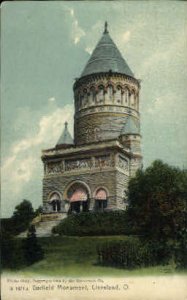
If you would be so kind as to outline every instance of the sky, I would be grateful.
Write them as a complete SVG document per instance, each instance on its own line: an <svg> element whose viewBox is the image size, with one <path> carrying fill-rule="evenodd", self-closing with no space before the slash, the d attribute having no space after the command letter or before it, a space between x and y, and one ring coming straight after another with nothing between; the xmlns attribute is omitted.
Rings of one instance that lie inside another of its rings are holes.
<svg viewBox="0 0 187 300"><path fill-rule="evenodd" d="M54 147L63 129L65 120L69 122L69 129L73 136L73 117L74 111L72 87L75 79L79 77L90 55L101 36L104 28L104 22L107 21L110 34L137 79L141 80L140 106L143 162L145 168L151 164L155 159L160 159L171 165L187 169L187 21L187 3L183 1L59 1L28 1L10 2L2 3L1 34L1 129L1 198L2 218L11 216L15 206L24 199L29 199L35 208L42 204L42 189L43 167L41 160L41 150Z"/></svg>

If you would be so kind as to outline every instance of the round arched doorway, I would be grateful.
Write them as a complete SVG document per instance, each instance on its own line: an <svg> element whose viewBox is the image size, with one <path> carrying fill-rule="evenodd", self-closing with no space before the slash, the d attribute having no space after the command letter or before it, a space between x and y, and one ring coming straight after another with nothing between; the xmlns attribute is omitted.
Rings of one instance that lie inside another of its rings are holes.
<svg viewBox="0 0 187 300"><path fill-rule="evenodd" d="M89 194L88 190L84 184L77 182L79 183L73 183L75 184L71 185L67 192L67 196L70 203L70 211L78 213L82 211L85 212L89 210Z"/></svg>
<svg viewBox="0 0 187 300"><path fill-rule="evenodd" d="M107 206L107 193L105 189L104 188L100 188L96 190L95 195L95 210L98 211L104 211L105 208L106 210Z"/></svg>
<svg viewBox="0 0 187 300"><path fill-rule="evenodd" d="M54 212L59 212L61 208L60 205L61 201L61 197L60 196L57 192L53 192L50 196L49 199L49 203L51 206L51 210Z"/></svg>

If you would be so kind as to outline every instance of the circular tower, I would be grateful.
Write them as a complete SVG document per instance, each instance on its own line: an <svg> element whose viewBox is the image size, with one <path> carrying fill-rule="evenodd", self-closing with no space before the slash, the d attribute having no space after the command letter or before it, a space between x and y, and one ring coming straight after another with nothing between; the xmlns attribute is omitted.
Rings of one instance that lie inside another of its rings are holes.
<svg viewBox="0 0 187 300"><path fill-rule="evenodd" d="M139 125L139 92L140 86L139 82L134 76L131 70L122 56L115 44L111 38L107 29L107 23L105 23L105 29L101 38L92 54L83 71L80 78L77 79L74 85L74 102L75 106L74 125L74 139L75 145L79 145L114 139L118 139L122 132L129 116Z"/></svg>

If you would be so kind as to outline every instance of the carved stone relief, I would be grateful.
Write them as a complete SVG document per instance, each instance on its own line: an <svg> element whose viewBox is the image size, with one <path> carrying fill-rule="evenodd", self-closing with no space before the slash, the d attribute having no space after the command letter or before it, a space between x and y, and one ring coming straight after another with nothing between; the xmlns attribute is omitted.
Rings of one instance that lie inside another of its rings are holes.
<svg viewBox="0 0 187 300"><path fill-rule="evenodd" d="M63 162L61 161L57 161L59 162L48 162L45 167L45 171L47 175L48 174L63 173L64 171L63 166Z"/></svg>
<svg viewBox="0 0 187 300"><path fill-rule="evenodd" d="M87 169L92 167L92 163L91 158L87 158L87 159L69 160L65 161L65 170L68 171L79 169Z"/></svg>
<svg viewBox="0 0 187 300"><path fill-rule="evenodd" d="M95 167L97 168L112 167L114 166L114 163L110 156L111 155L105 155L101 156L95 157Z"/></svg>
<svg viewBox="0 0 187 300"><path fill-rule="evenodd" d="M108 154L109 155L103 155L94 157L75 159L69 160L65 160L64 167L65 165L65 169L63 169L63 163L62 161L54 162L48 162L45 166L45 173L51 175L51 174L55 174L62 173L68 171L85 169L100 168L100 169L108 167L114 167L115 163L113 154L112 156ZM123 168L121 160L119 163L122 168Z"/></svg>

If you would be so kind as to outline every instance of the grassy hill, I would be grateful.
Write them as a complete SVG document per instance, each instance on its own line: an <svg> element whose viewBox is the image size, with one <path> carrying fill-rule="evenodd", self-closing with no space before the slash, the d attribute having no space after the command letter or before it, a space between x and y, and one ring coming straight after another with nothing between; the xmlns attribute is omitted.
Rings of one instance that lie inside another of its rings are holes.
<svg viewBox="0 0 187 300"><path fill-rule="evenodd" d="M97 265L97 247L106 241L118 239L122 240L128 238L124 236L96 237L65 237L56 236L52 237L40 238L38 239L43 248L45 252L45 258L39 262L27 267L23 268L19 270L3 270L7 272L12 272L20 275L29 276L41 275L54 276L63 276L76 277L85 276L83 277L92 276L119 276L142 275L165 275L175 273L174 266L161 266L146 268L132 270L132 271L116 268L101 266ZM21 238L20 241L21 244Z"/></svg>

